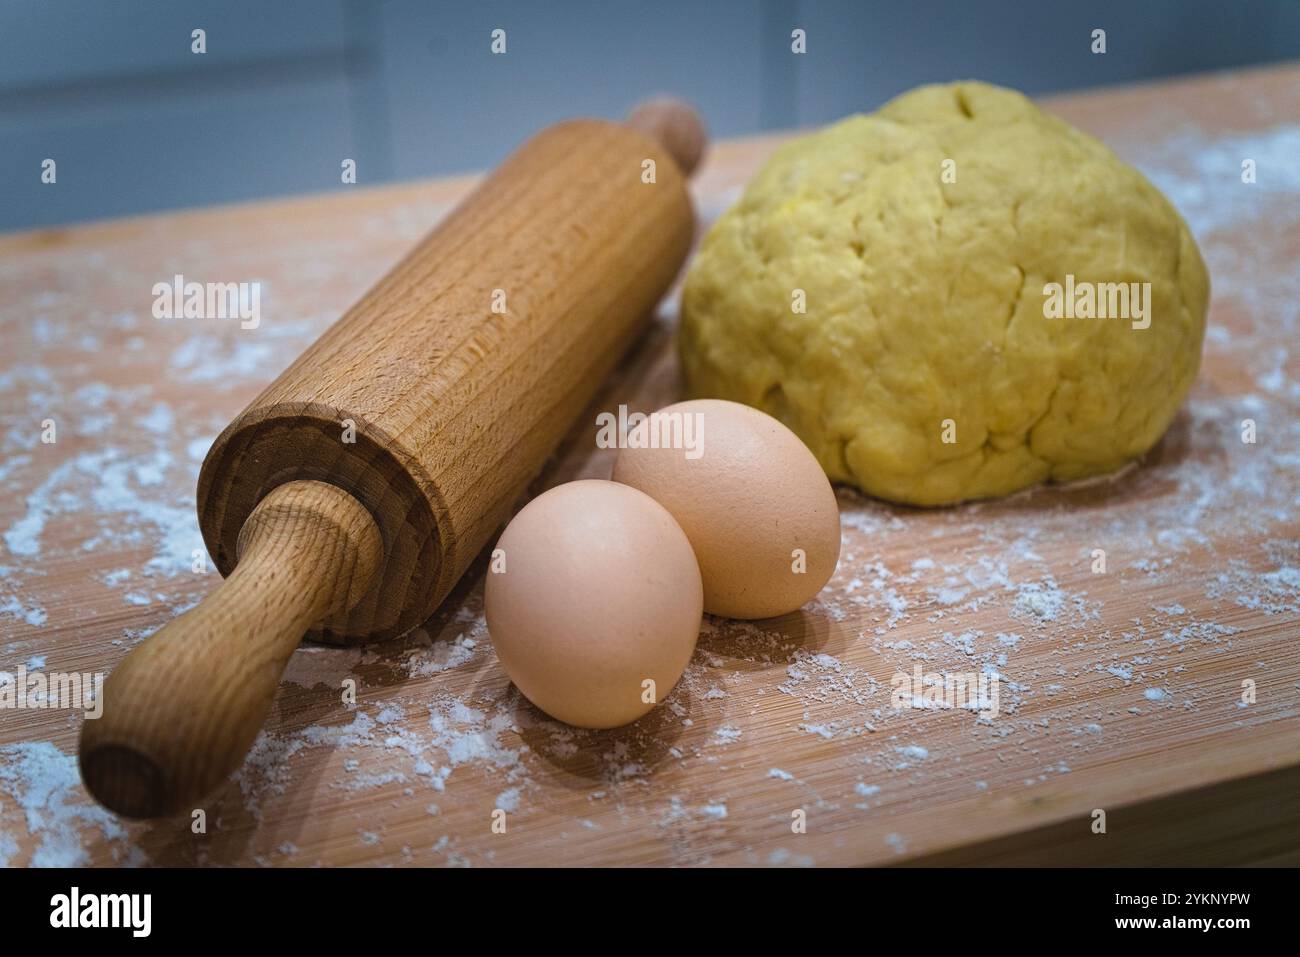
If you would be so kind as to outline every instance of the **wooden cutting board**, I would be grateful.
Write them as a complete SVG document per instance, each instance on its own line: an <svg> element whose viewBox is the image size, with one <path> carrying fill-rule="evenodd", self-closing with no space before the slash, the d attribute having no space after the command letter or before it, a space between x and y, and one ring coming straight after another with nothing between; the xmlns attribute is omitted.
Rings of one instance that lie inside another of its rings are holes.
<svg viewBox="0 0 1300 957"><path fill-rule="evenodd" d="M587 733L555 724L519 698L496 663L483 621L481 560L434 619L407 638L366 649L303 648L294 657L265 732L243 772L203 808L207 833L194 833L192 818L124 825L95 807L78 784L75 755L79 711L0 711L0 864L755 864L1300 862L1300 358L1300 67L1286 66L1048 100L1047 108L1099 136L1150 175L1188 218L1209 263L1215 293L1201 377L1167 437L1141 464L1104 483L1030 491L1009 500L935 511L894 508L841 490L844 542L840 569L820 599L793 616L749 625L709 619L687 676L664 706L631 728ZM147 634L209 592L217 573L192 567L200 541L192 502L198 465L215 433L468 190L463 178L141 218L0 238L0 671L105 672ZM669 303L535 487L609 473L609 453L594 450L595 412L623 403L646 410L678 397ZM153 319L151 286L178 273L196 281L262 281L262 322ZM926 672L997 671L1001 713L984 721L968 710L893 710L890 678L919 666ZM718 144L695 187L703 219L716 218L784 135ZM44 419L56 421L56 443L40 442ZM1244 161L1254 160L1255 183L1241 182ZM355 706L341 700L349 679L357 688ZM1245 419L1255 422L1255 442L1242 442Z"/></svg>

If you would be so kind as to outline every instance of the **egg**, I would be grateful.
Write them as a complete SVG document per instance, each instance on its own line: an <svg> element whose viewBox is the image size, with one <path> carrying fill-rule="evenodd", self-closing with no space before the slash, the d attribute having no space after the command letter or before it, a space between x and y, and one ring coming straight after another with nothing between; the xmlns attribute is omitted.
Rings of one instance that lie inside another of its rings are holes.
<svg viewBox="0 0 1300 957"><path fill-rule="evenodd" d="M491 640L505 672L528 700L554 718L579 727L608 728L627 724L646 714L675 687L693 653L702 620L702 585L698 564L686 535L665 508L635 488L603 480L581 480L558 486L535 498L511 520L494 550L485 586L486 617Z"/></svg>
<svg viewBox="0 0 1300 957"><path fill-rule="evenodd" d="M612 474L614 481L646 492L673 515L693 546L703 578L705 610L716 615L746 619L773 617L794 611L817 595L836 569L841 542L838 507L833 490L820 464L799 438L781 422L749 406L722 400L693 400L667 406L631 427L619 450Z"/></svg>

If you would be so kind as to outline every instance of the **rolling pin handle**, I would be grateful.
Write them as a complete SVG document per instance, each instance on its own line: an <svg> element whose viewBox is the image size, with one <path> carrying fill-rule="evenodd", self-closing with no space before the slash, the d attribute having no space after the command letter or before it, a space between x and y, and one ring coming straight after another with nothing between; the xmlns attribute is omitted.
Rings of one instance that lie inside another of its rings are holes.
<svg viewBox="0 0 1300 957"><path fill-rule="evenodd" d="M129 818L161 817L194 807L240 765L266 717L290 655L313 624L355 605L374 581L383 559L382 535L369 511L351 495L335 486L317 481L294 481L275 488L252 511L239 533L237 567L199 606L170 622L133 651L113 670L104 686L102 716L84 721L80 749L81 774L89 791L109 809Z"/></svg>
<svg viewBox="0 0 1300 957"><path fill-rule="evenodd" d="M697 112L686 103L671 97L659 97L646 101L634 108L624 121L626 125L643 133L659 143L672 157L684 175L689 177L697 167L705 149L707 134L703 123Z"/></svg>

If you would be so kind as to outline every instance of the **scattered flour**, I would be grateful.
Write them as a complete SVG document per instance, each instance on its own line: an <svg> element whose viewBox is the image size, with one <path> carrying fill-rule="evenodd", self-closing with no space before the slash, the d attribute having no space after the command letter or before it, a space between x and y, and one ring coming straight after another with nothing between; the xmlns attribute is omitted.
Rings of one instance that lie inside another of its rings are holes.
<svg viewBox="0 0 1300 957"><path fill-rule="evenodd" d="M27 864L36 867L81 867L92 861L86 843L87 831L97 831L104 840L113 843L113 856L122 864L142 863L140 851L126 844L127 832L112 815L91 801L82 787L75 756L65 754L48 741L0 746L0 789L10 795L23 815L26 832L38 840ZM18 851L17 840L0 830L0 863L12 864ZM4 809L0 807L0 827L4 824Z"/></svg>

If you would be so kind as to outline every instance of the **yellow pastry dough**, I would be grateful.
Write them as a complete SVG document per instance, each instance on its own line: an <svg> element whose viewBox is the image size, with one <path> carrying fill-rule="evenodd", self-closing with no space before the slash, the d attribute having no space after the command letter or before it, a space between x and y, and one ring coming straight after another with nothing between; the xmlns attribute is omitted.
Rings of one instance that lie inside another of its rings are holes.
<svg viewBox="0 0 1300 957"><path fill-rule="evenodd" d="M1198 370L1210 286L1203 260L1181 216L1150 182L1099 142L1046 113L1018 93L977 82L915 89L868 116L855 116L781 147L707 236L686 277L679 343L690 395L745 402L779 418L808 444L830 477L890 500L927 506L1004 494L1047 480L1066 481L1112 471L1152 447L1170 423ZM1050 318L1048 289L1068 283L1071 290L1122 283L1149 290L1147 323L1119 317Z"/></svg>

